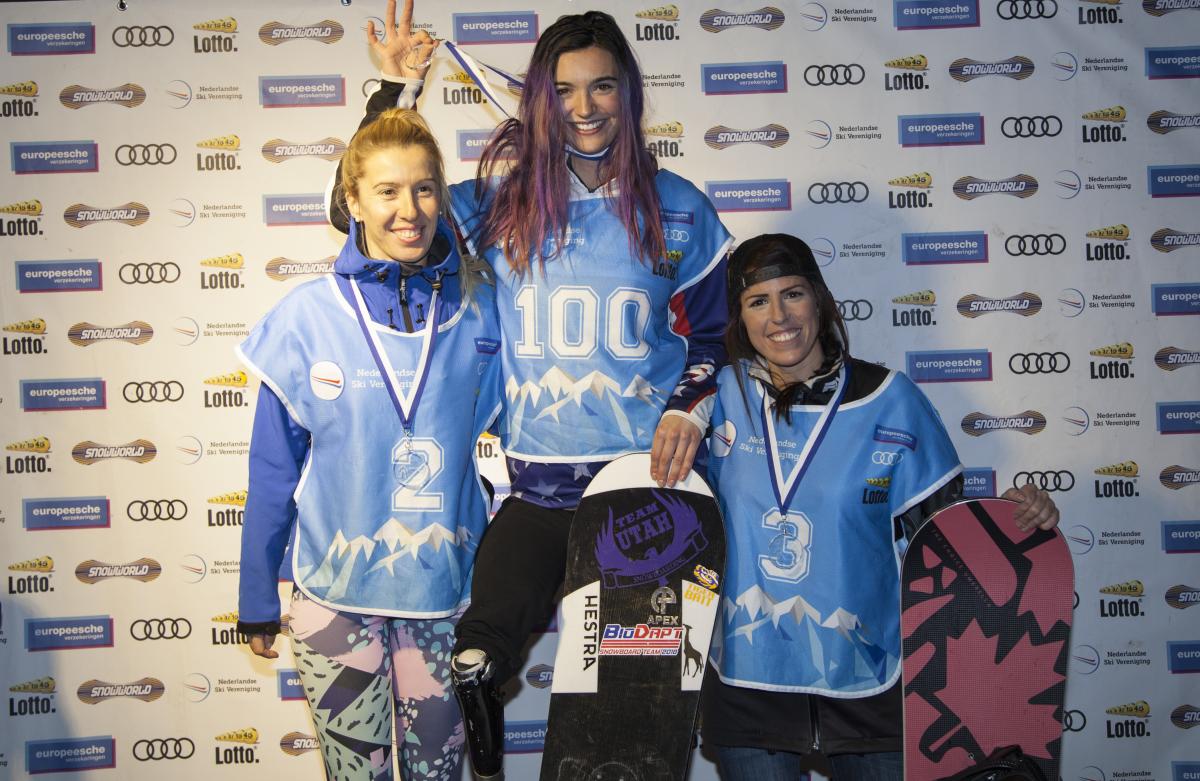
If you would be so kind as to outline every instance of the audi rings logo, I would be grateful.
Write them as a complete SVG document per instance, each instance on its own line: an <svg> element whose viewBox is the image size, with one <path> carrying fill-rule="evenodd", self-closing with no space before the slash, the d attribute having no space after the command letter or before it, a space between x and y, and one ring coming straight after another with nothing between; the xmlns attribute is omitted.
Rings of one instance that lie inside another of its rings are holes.
<svg viewBox="0 0 1200 781"><path fill-rule="evenodd" d="M135 47L163 47L171 45L176 37L171 27L161 26L120 26L113 29L112 38L113 44L120 48Z"/></svg>
<svg viewBox="0 0 1200 781"><path fill-rule="evenodd" d="M860 181L854 182L816 182L809 186L808 197L813 204L851 203L860 203L866 200L869 194L869 189L867 185Z"/></svg>
<svg viewBox="0 0 1200 781"><path fill-rule="evenodd" d="M1005 251L1012 256L1027 256L1060 255L1066 250L1066 239L1060 234L1044 234L1010 235L1005 241Z"/></svg>
<svg viewBox="0 0 1200 781"><path fill-rule="evenodd" d="M1068 732L1080 732L1086 727L1087 721L1085 714L1079 710L1064 710L1062 722L1064 730Z"/></svg>
<svg viewBox="0 0 1200 781"><path fill-rule="evenodd" d="M1069 470L1049 470L1047 471L1021 471L1014 474L1013 488L1019 488L1027 483L1032 483L1037 487L1048 492L1070 491L1075 485L1075 477Z"/></svg>
<svg viewBox="0 0 1200 781"><path fill-rule="evenodd" d="M1058 6L1056 0L1000 0L996 6L997 15L1003 20L1046 19L1055 17L1058 11Z"/></svg>
<svg viewBox="0 0 1200 781"><path fill-rule="evenodd" d="M1069 369L1071 364L1069 356L1063 352L1040 352L1038 353L1014 353L1009 360L1009 369L1015 374L1059 374L1064 373Z"/></svg>
<svg viewBox="0 0 1200 781"><path fill-rule="evenodd" d="M804 81L811 86L835 86L856 85L862 83L865 78L865 69L860 64L838 64L834 65L809 65L804 72Z"/></svg>
<svg viewBox="0 0 1200 781"><path fill-rule="evenodd" d="M1033 138L1054 137L1060 134L1063 127L1061 119L1054 115L1037 115L1035 116L1011 116L1005 117L1001 124L1001 130L1003 135L1008 138Z"/></svg>
<svg viewBox="0 0 1200 781"><path fill-rule="evenodd" d="M664 228L664 239L668 241L674 241L684 243L690 242L690 235L688 231L677 229L668 229Z"/></svg>
<svg viewBox="0 0 1200 781"><path fill-rule="evenodd" d="M181 273L179 266L173 262L162 263L158 262L124 263L119 270L118 277L124 284L146 284L173 283L179 280Z"/></svg>
<svg viewBox="0 0 1200 781"><path fill-rule="evenodd" d="M195 754L195 746L192 739L186 738L179 738L142 739L133 744L132 753L135 759L139 761L150 761L184 759L190 759Z"/></svg>
<svg viewBox="0 0 1200 781"><path fill-rule="evenodd" d="M872 463L878 465L892 465L900 463L903 459L903 452L877 451L873 451L871 459Z"/></svg>
<svg viewBox="0 0 1200 781"><path fill-rule="evenodd" d="M177 158L177 149L171 144L167 143L153 144L124 144L117 147L114 154L116 162L124 166L161 165L169 165L175 162Z"/></svg>
<svg viewBox="0 0 1200 781"><path fill-rule="evenodd" d="M123 398L129 403L148 402L178 402L184 397L184 389L180 381L172 380L170 381L150 381L130 382L126 383L123 389Z"/></svg>
<svg viewBox="0 0 1200 781"><path fill-rule="evenodd" d="M870 301L860 299L856 300L844 300L836 302L839 313L845 322L869 320L873 313L873 306Z"/></svg>
<svg viewBox="0 0 1200 781"><path fill-rule="evenodd" d="M187 516L188 506L184 501L179 499L154 499L152 500L132 500L127 506L126 512L129 519L135 522L144 521L169 520L182 520Z"/></svg>
<svg viewBox="0 0 1200 781"><path fill-rule="evenodd" d="M185 618L164 618L162 619L140 619L133 622L130 627L130 633L133 639L140 641L172 639L183 639L189 637L192 631L192 624Z"/></svg>

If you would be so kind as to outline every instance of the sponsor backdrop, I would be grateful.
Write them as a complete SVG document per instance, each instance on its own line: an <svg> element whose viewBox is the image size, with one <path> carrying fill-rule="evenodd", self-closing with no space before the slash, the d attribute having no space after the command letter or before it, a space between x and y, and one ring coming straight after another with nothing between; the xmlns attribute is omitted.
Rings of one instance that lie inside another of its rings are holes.
<svg viewBox="0 0 1200 781"><path fill-rule="evenodd" d="M1067 779L1188 781L1200 777L1200 607L1200 274L1200 2L1192 0L792 0L769 7L742 0L666 4L606 2L639 52L650 99L647 140L660 162L703 188L738 237L786 229L810 240L844 309L857 355L907 371L936 403L960 451L972 495L994 494L1028 477L1054 493L1077 564L1077 604L1062 776ZM7 717L0 741L0 776L107 769L118 778L319 775L319 760L290 653L272 663L249 655L233 628L253 387L231 350L280 295L327 270L341 239L326 223L322 192L375 82L361 30L382 4L327 0L245 4L129 1L123 13L114 2L5 4L0 119L7 144L0 217L5 277L0 282L3 448L0 670ZM579 2L474 0L467 9L423 2L419 25L506 70L523 71L538 31ZM421 107L438 132L452 177L467 178L499 113L443 53L431 72ZM543 735L555 636L552 627L534 650L508 717L511 778L533 778ZM492 476L504 480L494 439L478 445ZM699 763L693 777L715 778L711 764Z"/></svg>

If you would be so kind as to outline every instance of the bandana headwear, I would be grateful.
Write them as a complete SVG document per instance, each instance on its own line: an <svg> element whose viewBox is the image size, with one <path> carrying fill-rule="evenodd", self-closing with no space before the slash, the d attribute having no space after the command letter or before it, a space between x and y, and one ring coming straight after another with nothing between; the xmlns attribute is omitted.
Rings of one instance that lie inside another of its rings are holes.
<svg viewBox="0 0 1200 781"><path fill-rule="evenodd" d="M728 293L731 313L739 304L741 294L748 288L759 283L786 276L801 276L824 285L823 276L811 250L805 242L798 238L787 234L762 234L745 241L733 252L728 265Z"/></svg>

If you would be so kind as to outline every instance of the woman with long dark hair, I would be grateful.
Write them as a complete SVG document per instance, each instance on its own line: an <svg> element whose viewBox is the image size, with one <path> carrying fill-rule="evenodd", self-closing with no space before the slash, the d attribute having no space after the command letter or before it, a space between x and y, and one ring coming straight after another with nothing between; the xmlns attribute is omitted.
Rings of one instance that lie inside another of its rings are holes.
<svg viewBox="0 0 1200 781"><path fill-rule="evenodd" d="M796 236L773 234L754 237L738 247L729 261L729 321L726 340L730 362L719 374L708 468L725 518L728 554L721 601L736 608L721 611L701 697L704 744L714 746L723 781L770 781L803 777L806 753L821 752L829 756L835 780L901 781L901 732L899 543L935 511L962 497L961 463L935 409L906 375L852 357L842 317L809 247ZM1015 516L1021 528L1053 528L1059 515L1048 494L1029 485L1005 491L1004 498L1022 503Z"/></svg>
<svg viewBox="0 0 1200 781"><path fill-rule="evenodd" d="M451 188L453 209L469 248L485 260L496 275L506 402L499 431L507 458L512 492L494 518L478 554L472 604L458 626L454 676L466 720L475 771L485 777L501 772L502 716L496 686L519 669L521 650L533 629L547 621L564 572L566 542L573 511L592 476L608 461L630 452L652 451L652 477L668 485L687 475L707 426L716 371L724 361L724 259L731 239L707 199L691 182L658 167L643 137L644 98L640 65L615 20L606 13L595 11L560 17L541 34L531 58L516 117L503 123L483 153L478 179ZM424 32L411 33L412 1L407 0L397 25L395 0L388 0L386 41L368 29L368 41L381 59L385 83L369 102L366 123L384 106L413 101L437 43Z"/></svg>

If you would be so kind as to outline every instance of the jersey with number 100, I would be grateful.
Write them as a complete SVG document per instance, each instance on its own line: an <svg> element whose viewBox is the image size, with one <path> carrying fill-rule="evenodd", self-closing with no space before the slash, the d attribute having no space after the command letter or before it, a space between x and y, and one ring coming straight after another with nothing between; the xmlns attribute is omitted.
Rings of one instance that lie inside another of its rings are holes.
<svg viewBox="0 0 1200 781"><path fill-rule="evenodd" d="M522 277L514 275L498 246L483 247L481 255L496 271L498 308L502 334L505 408L501 428L502 443L508 456L533 462L590 462L648 449L660 417L685 368L687 340L672 329L671 297L702 280L723 258L731 239L705 196L687 180L661 169L656 178L667 253L653 262L635 257L622 221L606 203L605 187L590 193L573 177L565 243L558 255L543 265L535 261ZM477 230L489 198L481 205L475 198L475 180L451 187L454 214L468 236Z"/></svg>

